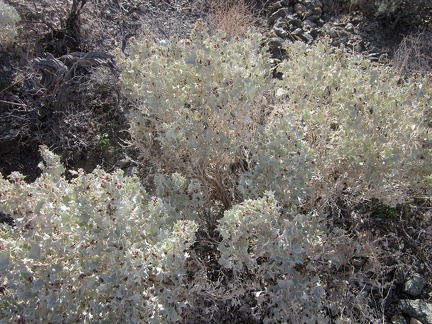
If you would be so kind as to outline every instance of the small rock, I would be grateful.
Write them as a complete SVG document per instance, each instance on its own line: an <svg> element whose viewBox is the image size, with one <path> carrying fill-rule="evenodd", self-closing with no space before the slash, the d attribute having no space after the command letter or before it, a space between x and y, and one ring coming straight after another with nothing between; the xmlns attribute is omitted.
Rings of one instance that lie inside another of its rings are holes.
<svg viewBox="0 0 432 324"><path fill-rule="evenodd" d="M291 33L294 35L302 35L304 31L303 32L302 28L297 28Z"/></svg>
<svg viewBox="0 0 432 324"><path fill-rule="evenodd" d="M281 8L275 12L268 18L268 22L269 24L273 24L274 22L280 18L284 18L288 13L288 9L284 8Z"/></svg>
<svg viewBox="0 0 432 324"><path fill-rule="evenodd" d="M307 11L303 13L302 17L304 18L302 19L307 19L307 18L312 16L313 12L310 8L308 11L307 9Z"/></svg>
<svg viewBox="0 0 432 324"><path fill-rule="evenodd" d="M275 12L283 7L282 3L280 2L282 1L279 1L275 3L270 7L270 12L274 13Z"/></svg>
<svg viewBox="0 0 432 324"><path fill-rule="evenodd" d="M294 10L297 14L301 16L306 12L306 8L303 4L299 3L296 3L294 6Z"/></svg>
<svg viewBox="0 0 432 324"><path fill-rule="evenodd" d="M403 289L403 291L407 293L412 296L418 296L422 294L425 284L425 279L419 274L413 274L406 280Z"/></svg>
<svg viewBox="0 0 432 324"><path fill-rule="evenodd" d="M319 30L320 29L312 28L309 30L309 34L315 39L318 37L319 33L318 29Z"/></svg>
<svg viewBox="0 0 432 324"><path fill-rule="evenodd" d="M284 98L288 97L288 93L289 94L288 90L282 88L278 88L275 93L275 98L278 99L286 99Z"/></svg>
<svg viewBox="0 0 432 324"><path fill-rule="evenodd" d="M363 48L361 44L355 44L354 47L354 51L358 53L363 51ZM394 265L396 262L397 261L393 261L393 264L388 264L390 265ZM389 259L387 260L390 262L392 262Z"/></svg>
<svg viewBox="0 0 432 324"><path fill-rule="evenodd" d="M308 19L307 18L304 22L304 25L311 27L315 27L316 25L315 23Z"/></svg>
<svg viewBox="0 0 432 324"><path fill-rule="evenodd" d="M286 37L288 34L288 32L282 28L280 27L275 26L274 25L273 30L277 36L281 37L282 38L286 38Z"/></svg>
<svg viewBox="0 0 432 324"><path fill-rule="evenodd" d="M320 16L318 15L311 15L307 17L307 19L315 23L318 23L320 19Z"/></svg>
<svg viewBox="0 0 432 324"><path fill-rule="evenodd" d="M142 13L146 13L148 10L148 4L140 4L138 8L139 8L139 9Z"/></svg>
<svg viewBox="0 0 432 324"><path fill-rule="evenodd" d="M282 28L283 29L288 30L288 23L286 19L280 18L274 23L274 27Z"/></svg>
<svg viewBox="0 0 432 324"><path fill-rule="evenodd" d="M415 300L404 299L399 301L399 308L401 312L410 316L417 319L421 320L423 324L432 324L432 303L428 303L424 300L419 299Z"/></svg>
<svg viewBox="0 0 432 324"><path fill-rule="evenodd" d="M321 16L322 14L322 8L318 6L312 9L313 13L312 11L313 15Z"/></svg>
<svg viewBox="0 0 432 324"><path fill-rule="evenodd" d="M333 28L329 29L331 30L327 30L329 31L327 32L330 37L333 38L337 38L338 36L337 30Z"/></svg>
<svg viewBox="0 0 432 324"><path fill-rule="evenodd" d="M314 37L308 32L306 32L302 34L302 38L304 38L308 43L312 43L314 41Z"/></svg>
<svg viewBox="0 0 432 324"><path fill-rule="evenodd" d="M407 320L401 315L399 313L398 315L394 315L390 320L392 324L408 324Z"/></svg>
<svg viewBox="0 0 432 324"><path fill-rule="evenodd" d="M345 30L349 32L353 32L354 31L354 27L352 23L347 23L345 27Z"/></svg>
<svg viewBox="0 0 432 324"><path fill-rule="evenodd" d="M411 318L410 320L410 324L424 324L422 322L414 318Z"/></svg>
<svg viewBox="0 0 432 324"><path fill-rule="evenodd" d="M268 39L267 43L271 50L272 49L281 48L284 41L282 38L278 37L273 37L269 39Z"/></svg>
<svg viewBox="0 0 432 324"><path fill-rule="evenodd" d="M296 27L301 27L302 25L302 21L300 19L293 17L290 19L289 20L289 24Z"/></svg>

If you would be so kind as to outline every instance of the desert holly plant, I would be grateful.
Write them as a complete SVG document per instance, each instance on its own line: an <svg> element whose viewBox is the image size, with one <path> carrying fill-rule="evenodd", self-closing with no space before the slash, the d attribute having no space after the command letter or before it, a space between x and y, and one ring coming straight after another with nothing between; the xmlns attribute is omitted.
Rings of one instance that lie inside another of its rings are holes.
<svg viewBox="0 0 432 324"><path fill-rule="evenodd" d="M45 161L42 175L34 182L28 185L21 174L13 173L8 179L0 178L0 211L13 217L14 225L0 224L1 323L42 321L55 323L70 322L112 322L173 323L181 319L196 318L203 311L202 301L214 304L205 311L209 318L215 317L227 307L234 308L243 303L245 298L257 300L253 315L270 323L288 318L310 323L322 318L321 305L324 294L322 283L312 267L308 270L302 266L310 263L316 247L322 244L323 218L316 213L302 214L293 209L283 211L273 192L267 191L258 199L248 199L226 211L215 229L220 238L213 250L217 257L216 264L205 266L207 259L198 257L196 210L200 210L202 203L199 182L188 181L179 174L158 177L155 197L147 194L136 177L123 176L122 171L107 173L99 168L88 174L81 170L73 173L73 179L66 180L60 158L43 147L41 153Z"/></svg>
<svg viewBox="0 0 432 324"><path fill-rule="evenodd" d="M43 173L34 183L26 184L21 174L13 173L8 180L0 178L0 211L12 216L15 223L14 227L0 224L0 263L2 286L0 311L1 323L44 321L53 323L70 322L92 323L97 322L154 322L175 321L185 306L184 284L187 250L194 242L197 227L193 221L172 218L163 200L147 195L136 178L125 177L121 171L110 174L98 169L89 174L79 171L70 182L64 178L64 169L56 155L44 148L41 152L44 158Z"/></svg>
<svg viewBox="0 0 432 324"><path fill-rule="evenodd" d="M263 122L265 113L257 102L269 83L269 58L261 44L262 36L256 33L249 33L241 38L226 39L221 35L209 36L206 25L202 22L198 22L188 39L179 39L175 36L167 40L156 40L150 36L133 42L128 56L118 55L122 66L121 84L125 93L136 101L135 108L130 112L131 134L135 143L145 155L156 155L159 170L166 172L177 171L205 182L218 199L227 208L231 205L232 199L227 181L229 166L237 163L244 164L253 145L255 133Z"/></svg>
<svg viewBox="0 0 432 324"><path fill-rule="evenodd" d="M287 53L290 58L279 66L279 71L283 73L284 77L280 85L289 91L289 99L281 105L279 112L294 117L291 121L303 131L310 147L314 152L318 175L325 183L326 192L337 196L336 192L344 191L363 199L373 197L392 204L403 203L408 197L407 193L427 188L425 177L431 173L431 114L432 80L430 76L421 77L417 75L405 80L393 72L391 68L376 65L360 55L353 55L343 48L333 48L324 42L314 46L308 46L299 42L287 46ZM319 184L314 189L319 190Z"/></svg>
<svg viewBox="0 0 432 324"><path fill-rule="evenodd" d="M133 41L129 50L117 55L122 69L120 84L132 103L128 116L132 141L151 165L154 180L149 189L136 177L125 176L122 171L106 172L99 168L90 173L79 170L67 178L59 157L43 147L42 175L33 183L27 183L19 172L0 179L0 212L13 218L14 226L0 224L0 323L42 321L47 323L80 322L199 323L204 322L323 323L330 320L325 310L336 297L331 296L334 271L350 270L349 261L359 250L341 229L331 228L317 196L331 199L347 193L354 199L374 197L396 203L409 191L424 190L430 182L431 77L418 77L405 80L359 56L352 56L344 48L335 49L324 43L311 47L297 42L286 47L288 59L277 67L284 77L277 86L284 88L288 98L279 101L273 97L267 105L262 97L271 95L269 59L260 34L249 33L239 38L226 39L222 34L210 36L203 22L198 22L188 39L156 40L148 35ZM339 303L343 304L351 297L342 286Z"/></svg>

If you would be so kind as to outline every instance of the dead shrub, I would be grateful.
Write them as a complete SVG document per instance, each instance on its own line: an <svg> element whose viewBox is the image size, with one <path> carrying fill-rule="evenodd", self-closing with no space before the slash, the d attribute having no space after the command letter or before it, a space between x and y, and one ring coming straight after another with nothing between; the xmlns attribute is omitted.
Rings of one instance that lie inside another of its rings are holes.
<svg viewBox="0 0 432 324"><path fill-rule="evenodd" d="M258 26L258 19L255 11L255 4L253 1L241 0L210 0L209 4L210 6L208 21L211 30L216 32L220 31L225 32L226 38L230 39L234 37L240 37L255 26Z"/></svg>
<svg viewBox="0 0 432 324"><path fill-rule="evenodd" d="M404 37L395 52L393 60L393 65L398 72L402 74L420 73L421 74L430 73L432 66L432 44L432 32L423 31L423 32L408 35Z"/></svg>

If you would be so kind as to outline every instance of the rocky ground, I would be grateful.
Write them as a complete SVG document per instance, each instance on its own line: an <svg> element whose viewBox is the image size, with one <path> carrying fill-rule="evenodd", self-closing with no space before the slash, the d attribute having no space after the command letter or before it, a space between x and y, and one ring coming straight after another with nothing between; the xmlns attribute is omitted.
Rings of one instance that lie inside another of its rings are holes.
<svg viewBox="0 0 432 324"><path fill-rule="evenodd" d="M27 175L30 182L38 176L37 165L40 161L38 150L39 144L46 144L60 154L68 168L84 168L90 172L97 164L109 170L120 167L131 173L136 169L134 150L127 146L127 123L124 116L130 102L121 94L116 82L118 71L111 53L117 49L127 53L129 39L149 32L159 39L166 39L175 34L185 37L198 18L211 22L209 2L202 0L158 0L138 1L134 0L28 1L9 0L22 17L19 27L19 37L11 48L0 49L0 171L5 176L16 170ZM338 209L344 211L333 219L366 244L374 244L381 255L377 256L384 270L374 280L375 284L367 284L369 277L349 284L358 285L357 291L370 301L372 309L381 314L383 323L432 323L432 211L430 201L419 197L418 202L392 209L375 202L368 202L354 210L344 210L342 202ZM282 42L299 40L310 44L327 37L334 46L343 45L356 53L361 53L380 64L393 64L403 72L430 72L431 65L414 65L400 57L401 42L409 35L417 35L410 40L420 42L422 53L432 53L431 14L415 25L388 23L367 17L357 8L342 8L337 1L261 1L254 2L257 26L267 37L267 41L276 63L285 56L281 48ZM361 271L363 259L352 260L352 272ZM360 212L365 221L359 222L356 217ZM341 310L336 308L328 311L335 315Z"/></svg>

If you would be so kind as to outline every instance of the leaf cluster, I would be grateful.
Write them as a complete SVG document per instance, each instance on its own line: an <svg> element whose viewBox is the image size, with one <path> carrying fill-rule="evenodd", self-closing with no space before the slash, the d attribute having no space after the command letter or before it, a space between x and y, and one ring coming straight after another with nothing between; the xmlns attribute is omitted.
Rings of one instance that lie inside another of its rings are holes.
<svg viewBox="0 0 432 324"><path fill-rule="evenodd" d="M158 169L164 172L177 171L194 176L214 186L225 206L230 204L226 193L221 193L217 187L224 187L222 174L226 174L231 164L245 158L245 154L253 144L253 137L265 117L255 102L268 86L269 74L269 56L261 46L262 36L258 34L248 34L243 39L226 40L219 35L209 36L206 25L202 22L198 22L189 39L181 40L173 36L170 40L155 41L148 37L142 40L133 42L128 57L123 55L119 57L123 70L121 77L121 84L127 95L139 102L130 114L130 131L136 145L140 147L144 155L157 154L159 162Z"/></svg>
<svg viewBox="0 0 432 324"><path fill-rule="evenodd" d="M15 225L12 229L4 224L0 230L0 265L6 293L2 296L1 316L3 322L32 321L39 319L45 322L55 322L74 321L86 323L103 321L118 322L141 322L145 319L151 322L169 321L177 319L185 301L184 295L185 262L187 258L187 249L193 244L197 227L193 221L176 219L157 222L166 212L167 204L161 199L149 196L142 188L137 178L125 177L121 170L110 174L98 169L90 174L78 171L70 182L64 178L64 170L57 156L43 148L41 152L45 160L44 172L34 183L26 184L22 175L15 173L10 176L10 180L0 179L0 191L1 211L14 217Z"/></svg>
<svg viewBox="0 0 432 324"><path fill-rule="evenodd" d="M289 101L281 106L281 114L290 114L293 118L293 122L303 131L311 149L315 152L318 176L327 183L326 188L334 193L333 189L349 191L355 196L360 195L364 198L374 197L392 204L402 203L405 196L400 194L409 188L419 190L424 187L424 177L430 173L431 148L429 118L431 91L431 76L414 76L407 80L403 80L389 68L377 66L360 55L353 56L344 49L333 49L324 43L311 47L298 42L286 48L291 60L282 63L278 70L285 75L280 85L289 91Z"/></svg>

